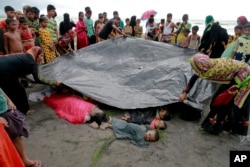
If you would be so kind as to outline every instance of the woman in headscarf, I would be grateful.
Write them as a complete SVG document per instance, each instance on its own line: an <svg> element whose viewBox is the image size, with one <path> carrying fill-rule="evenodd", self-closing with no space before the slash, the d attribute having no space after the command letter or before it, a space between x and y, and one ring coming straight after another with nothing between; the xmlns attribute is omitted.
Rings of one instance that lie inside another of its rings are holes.
<svg viewBox="0 0 250 167"><path fill-rule="evenodd" d="M52 81L44 79L41 75L40 72L39 64L43 61L43 57L44 55L43 50L39 47L35 46L30 49L24 54L16 54L10 55L0 56L0 86L17 107L18 110L25 114L26 114L29 109L29 106L27 97L25 89L24 89L20 83L19 79L20 77L24 77L27 75L32 74L35 81L35 82L40 83L55 85L59 85L60 83L56 81Z"/></svg>
<svg viewBox="0 0 250 167"><path fill-rule="evenodd" d="M188 84L184 90L182 95L180 96L179 101L182 102L187 98L189 91L192 87L198 78L206 79L215 83L222 84L217 91L213 97L210 106L210 112L201 125L201 128L213 134L221 134L226 133L231 130L236 134L246 136L248 132L248 124L250 108L250 81L248 80L239 90L231 93L236 96L227 104L219 106L214 106L213 103L214 99L222 92L231 88L240 83L247 78L250 74L250 67L244 62L239 61L228 58L223 58L211 59L206 55L200 54L196 54L190 59L190 63L195 73L191 78Z"/></svg>
<svg viewBox="0 0 250 167"><path fill-rule="evenodd" d="M224 51L228 41L228 35L226 29L222 28L217 21L215 24L213 16L210 15L206 17L205 22L206 27L203 33L202 40L201 38L201 43L198 49L200 51L212 58L217 58L221 57L221 56Z"/></svg>
<svg viewBox="0 0 250 167"><path fill-rule="evenodd" d="M245 25L248 21L246 17L244 16L239 16L237 19L237 24L240 25L245 26Z"/></svg>
<svg viewBox="0 0 250 167"><path fill-rule="evenodd" d="M70 22L70 15L68 13L64 13L63 17L64 17L63 21L61 23L60 21L59 27L59 31L61 36L62 36L67 33L69 33L70 29L71 31L73 27L76 27L75 22L74 24L71 20ZM72 40L70 44L72 50L74 50L74 40Z"/></svg>

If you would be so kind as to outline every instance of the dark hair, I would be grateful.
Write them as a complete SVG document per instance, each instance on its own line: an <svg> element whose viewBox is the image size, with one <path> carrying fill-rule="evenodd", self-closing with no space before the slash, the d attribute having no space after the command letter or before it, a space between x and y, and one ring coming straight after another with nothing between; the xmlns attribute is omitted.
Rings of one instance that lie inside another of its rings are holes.
<svg viewBox="0 0 250 167"><path fill-rule="evenodd" d="M244 26L244 28L250 28L250 22L247 22Z"/></svg>
<svg viewBox="0 0 250 167"><path fill-rule="evenodd" d="M183 19L187 19L188 21L188 14L184 14L182 18Z"/></svg>
<svg viewBox="0 0 250 167"><path fill-rule="evenodd" d="M118 11L114 11L113 14L114 15L118 15Z"/></svg>
<svg viewBox="0 0 250 167"><path fill-rule="evenodd" d="M55 10L54 16L52 18L58 17L57 16L57 12Z"/></svg>
<svg viewBox="0 0 250 167"><path fill-rule="evenodd" d="M6 21L6 25L10 25L11 23L15 22L15 20L11 18L7 18Z"/></svg>
<svg viewBox="0 0 250 167"><path fill-rule="evenodd" d="M85 12L88 14L92 14L92 11L90 9Z"/></svg>
<svg viewBox="0 0 250 167"><path fill-rule="evenodd" d="M149 24L154 23L154 18L152 17L151 16L148 20L148 22Z"/></svg>
<svg viewBox="0 0 250 167"><path fill-rule="evenodd" d="M163 130L167 129L167 124L164 120L163 123L164 121L164 127L159 128L159 130Z"/></svg>
<svg viewBox="0 0 250 167"><path fill-rule="evenodd" d="M159 22L164 23L165 21L165 19L161 19L161 21Z"/></svg>
<svg viewBox="0 0 250 167"><path fill-rule="evenodd" d="M192 29L198 31L199 29L199 27L197 26L193 26Z"/></svg>
<svg viewBox="0 0 250 167"><path fill-rule="evenodd" d="M90 121L88 122L95 122L100 126L102 122L107 122L107 118L105 113L97 113L95 116L91 117Z"/></svg>
<svg viewBox="0 0 250 167"><path fill-rule="evenodd" d="M24 17L20 17L19 19L19 23L23 24L21 23L27 23L27 19Z"/></svg>
<svg viewBox="0 0 250 167"><path fill-rule="evenodd" d="M13 7L9 6L5 6L4 9L5 13L7 13L9 11L15 11L15 9Z"/></svg>
<svg viewBox="0 0 250 167"><path fill-rule="evenodd" d="M47 11L56 10L55 6L50 4L48 5L47 6Z"/></svg>
<svg viewBox="0 0 250 167"><path fill-rule="evenodd" d="M103 16L105 13L107 16L107 12L103 12Z"/></svg>
<svg viewBox="0 0 250 167"><path fill-rule="evenodd" d="M154 130L155 132L155 141L158 141L160 137L159 135L159 131L158 130Z"/></svg>
<svg viewBox="0 0 250 167"><path fill-rule="evenodd" d="M78 14L78 16L79 18L82 13L83 15L83 12L81 10Z"/></svg>
<svg viewBox="0 0 250 167"><path fill-rule="evenodd" d="M172 13L168 13L167 16L168 17L172 17Z"/></svg>
<svg viewBox="0 0 250 167"><path fill-rule="evenodd" d="M39 12L40 14L40 10L36 7L32 7L34 13L38 14Z"/></svg>
<svg viewBox="0 0 250 167"><path fill-rule="evenodd" d="M243 30L243 26L241 25L236 25L234 28L234 30L238 29L242 31Z"/></svg>
<svg viewBox="0 0 250 167"><path fill-rule="evenodd" d="M45 16L41 16L39 19L39 23L43 22L44 21L49 19Z"/></svg>
<svg viewBox="0 0 250 167"><path fill-rule="evenodd" d="M103 14L101 13L99 13L98 16L98 18L103 18Z"/></svg>
<svg viewBox="0 0 250 167"><path fill-rule="evenodd" d="M158 109L160 110L165 110L166 112L167 113L163 116L162 120L167 121L171 120L172 118L172 116L170 112L169 111L168 107L167 106L163 106Z"/></svg>
<svg viewBox="0 0 250 167"><path fill-rule="evenodd" d="M26 10L26 13L35 13L33 8L32 7L28 7Z"/></svg>
<svg viewBox="0 0 250 167"><path fill-rule="evenodd" d="M44 17L46 15L42 14L41 13L40 17Z"/></svg>
<svg viewBox="0 0 250 167"><path fill-rule="evenodd" d="M120 17L116 16L116 17L113 18L119 20L120 20Z"/></svg>
<svg viewBox="0 0 250 167"><path fill-rule="evenodd" d="M127 18L126 17L125 22L130 21L130 20L131 19Z"/></svg>
<svg viewBox="0 0 250 167"><path fill-rule="evenodd" d="M91 9L91 8L87 6L86 8L85 6L85 12L86 12Z"/></svg>

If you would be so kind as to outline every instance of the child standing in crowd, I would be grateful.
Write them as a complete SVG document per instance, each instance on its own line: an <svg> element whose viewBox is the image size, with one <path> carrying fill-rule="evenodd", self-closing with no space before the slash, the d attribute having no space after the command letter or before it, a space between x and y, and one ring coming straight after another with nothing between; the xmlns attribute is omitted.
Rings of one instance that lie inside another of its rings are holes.
<svg viewBox="0 0 250 167"><path fill-rule="evenodd" d="M135 123L129 123L123 120L118 119L110 117L108 123L105 124L105 128L109 128L113 129L114 135L115 133L116 138L121 139L130 139L132 144L142 147L146 147L150 144L147 142L152 142L160 140L159 139L159 133L157 130L153 129L151 129L151 127L143 125L133 124Z"/></svg>
<svg viewBox="0 0 250 167"><path fill-rule="evenodd" d="M8 20L9 19L14 19L15 15L15 11L13 7L9 6L5 6L5 8L4 9ZM0 28L2 29L3 33L7 32L7 29L6 20L2 20L0 23Z"/></svg>
<svg viewBox="0 0 250 167"><path fill-rule="evenodd" d="M148 24L146 30L145 39L151 40L155 41L158 35L157 33L156 35L156 30L155 32L156 26L154 22L154 18L152 17L148 19Z"/></svg>
<svg viewBox="0 0 250 167"><path fill-rule="evenodd" d="M88 38L87 33L88 31L86 22L84 20L84 14L83 12L79 12L79 19L77 23L76 24L77 41L77 50L82 48L88 46Z"/></svg>
<svg viewBox="0 0 250 167"><path fill-rule="evenodd" d="M105 24L104 23L103 24L104 20L103 14L100 13L99 15L99 19L95 29L95 31L97 42L101 42L102 40L98 35L99 33L102 29Z"/></svg>
<svg viewBox="0 0 250 167"><path fill-rule="evenodd" d="M94 34L93 21L91 18L92 14L92 11L91 10L87 10L86 12L86 16L85 21L87 25L87 30L89 31L87 31L89 42L89 44L95 44L96 42L96 38Z"/></svg>
<svg viewBox="0 0 250 167"><path fill-rule="evenodd" d="M52 5L48 5L47 8L47 15L48 21L47 25L48 23L47 27L50 31L52 38L52 39L55 45L57 43L58 39L57 23L55 19L53 17L55 16L55 12L56 8Z"/></svg>
<svg viewBox="0 0 250 167"><path fill-rule="evenodd" d="M250 41L250 22L249 22L245 24L244 29L244 35L240 36L236 42L236 44L233 55L232 57L237 60L246 62L247 63L250 65L250 49L249 45Z"/></svg>
<svg viewBox="0 0 250 167"><path fill-rule="evenodd" d="M181 22L178 28L177 33L176 45L179 46L181 42L184 37L184 30L188 29L190 32L191 26L192 25L188 22L188 18L189 19L187 14L184 14L182 18L182 22L183 20L182 24Z"/></svg>
<svg viewBox="0 0 250 167"><path fill-rule="evenodd" d="M34 46L35 46L34 40L35 36L35 35L28 26L26 18L22 17L19 19L20 25L20 29L19 29L21 37L22 42L24 49L25 52Z"/></svg>
<svg viewBox="0 0 250 167"><path fill-rule="evenodd" d="M126 18L125 23L126 21L126 25L124 26L123 31L127 36L131 36L132 34L132 27L130 26L130 22L129 18Z"/></svg>
<svg viewBox="0 0 250 167"><path fill-rule="evenodd" d="M6 54L18 53L22 53L24 52L23 48L20 34L17 30L17 22L13 19L7 19L6 22L8 30L8 32L4 33L4 46Z"/></svg>
<svg viewBox="0 0 250 167"><path fill-rule="evenodd" d="M51 33L49 29L47 28L48 22L48 18L44 16L43 16L39 18L40 29L39 30L39 35L41 40L41 44L44 51L44 59L45 63L49 63L51 61L56 58L55 49L55 48L52 37L51 38Z"/></svg>
<svg viewBox="0 0 250 167"><path fill-rule="evenodd" d="M190 30L189 29L185 29L184 31L183 29L183 36L182 41L181 41L179 46L183 48L188 48L189 44L189 36Z"/></svg>
<svg viewBox="0 0 250 167"><path fill-rule="evenodd" d="M28 7L26 10L26 14L28 26L35 35L35 44L36 46L40 46L41 44L41 43L38 32L39 28L39 25L37 15L35 18L35 12L36 12L40 11L35 7Z"/></svg>
<svg viewBox="0 0 250 167"><path fill-rule="evenodd" d="M16 10L18 11L15 11L15 18L17 22L17 26L19 29L19 20L22 16L23 18L23 15L21 11L20 10Z"/></svg>
<svg viewBox="0 0 250 167"><path fill-rule="evenodd" d="M174 28L178 28L178 26L174 23L172 21L172 13L168 13L167 15L167 19L166 23L163 27L163 34L161 40L163 42L170 43L172 39L173 34L172 36L172 34L174 30Z"/></svg>
<svg viewBox="0 0 250 167"><path fill-rule="evenodd" d="M143 27L141 26L140 25L141 20L140 19L136 19L136 26L134 27L135 37L141 38L143 31Z"/></svg>
<svg viewBox="0 0 250 167"><path fill-rule="evenodd" d="M192 29L192 33L189 37L189 43L188 48L192 49L196 49L194 50L198 51L198 48L200 44L200 37L197 33L199 29L199 27L197 26L193 26Z"/></svg>

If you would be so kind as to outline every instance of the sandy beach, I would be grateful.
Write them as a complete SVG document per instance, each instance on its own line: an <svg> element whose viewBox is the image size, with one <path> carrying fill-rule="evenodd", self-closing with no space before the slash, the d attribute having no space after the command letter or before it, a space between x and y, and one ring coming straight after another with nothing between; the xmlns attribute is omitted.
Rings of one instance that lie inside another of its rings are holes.
<svg viewBox="0 0 250 167"><path fill-rule="evenodd" d="M153 166L158 167L208 167L223 167L229 166L229 154L231 150L250 150L250 142L241 145L238 137L232 135L221 137L208 134L199 130L199 125L208 112L204 112L203 116L199 121L192 122L184 121L177 117L167 122L168 130L160 132L161 136L160 141L153 143L147 148L141 148L133 145L127 140L116 140L110 128L106 130L92 129L86 124L75 125L71 124L64 120L58 118L54 111L42 102L30 102L31 108L37 111L32 115L27 116L26 120L30 127L31 132L29 138L25 139L25 146L27 150L27 154L34 159L40 159L43 163L43 167L149 167ZM115 117L120 118L123 112L115 111L106 111L107 114ZM44 85L34 85L33 88L26 89L28 93L42 89Z"/></svg>

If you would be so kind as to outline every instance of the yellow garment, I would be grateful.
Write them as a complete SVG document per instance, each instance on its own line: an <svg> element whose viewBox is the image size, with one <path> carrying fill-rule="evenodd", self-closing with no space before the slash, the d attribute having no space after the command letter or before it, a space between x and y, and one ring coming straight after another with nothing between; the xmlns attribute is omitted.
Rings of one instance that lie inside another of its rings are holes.
<svg viewBox="0 0 250 167"><path fill-rule="evenodd" d="M44 51L45 55L45 63L49 63L51 61L56 58L56 56L55 51L51 50L50 47L52 43L53 45L53 41L51 36L50 31L48 28L40 28L39 30L39 34L41 41L42 45L41 45Z"/></svg>

